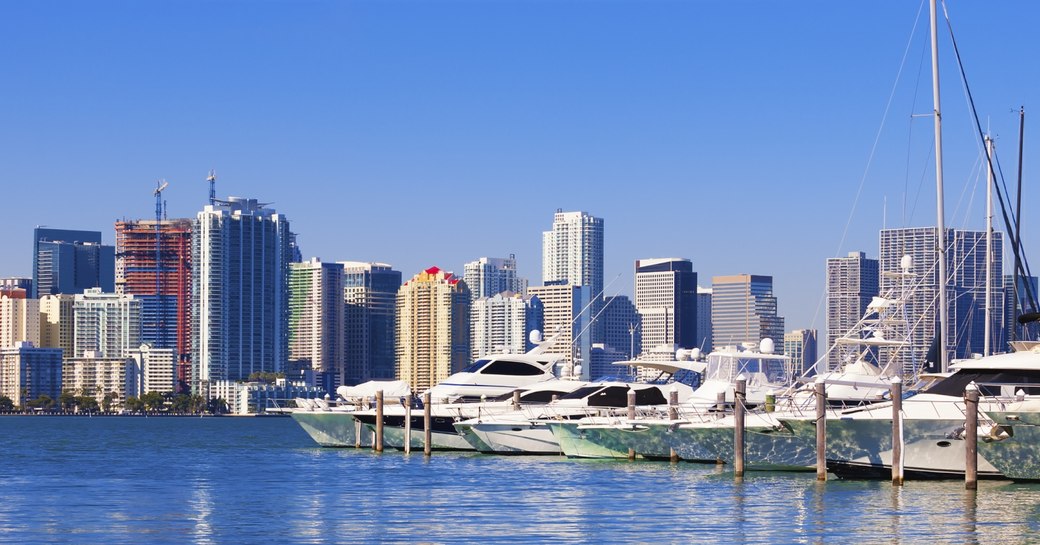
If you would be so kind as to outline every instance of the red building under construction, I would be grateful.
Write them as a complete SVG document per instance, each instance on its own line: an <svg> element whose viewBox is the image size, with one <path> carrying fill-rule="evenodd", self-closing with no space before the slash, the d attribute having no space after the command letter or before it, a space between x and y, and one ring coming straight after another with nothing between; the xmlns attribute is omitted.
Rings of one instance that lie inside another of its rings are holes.
<svg viewBox="0 0 1040 545"><path fill-rule="evenodd" d="M191 278L191 241L192 221L187 219L160 220L120 221L115 223L116 239L116 292L133 295L142 301L141 334L142 341L156 348L173 348L178 362L178 382L182 385L190 384Z"/></svg>

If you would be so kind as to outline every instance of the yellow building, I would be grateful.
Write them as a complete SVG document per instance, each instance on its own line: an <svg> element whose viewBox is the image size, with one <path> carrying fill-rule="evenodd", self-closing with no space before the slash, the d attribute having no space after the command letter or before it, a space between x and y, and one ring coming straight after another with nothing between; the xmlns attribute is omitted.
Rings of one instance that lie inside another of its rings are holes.
<svg viewBox="0 0 1040 545"><path fill-rule="evenodd" d="M397 294L396 311L397 346L396 350L397 378L408 382L413 392L420 393L467 366L469 353L469 291L464 281L449 272L432 267L421 272L402 285Z"/></svg>

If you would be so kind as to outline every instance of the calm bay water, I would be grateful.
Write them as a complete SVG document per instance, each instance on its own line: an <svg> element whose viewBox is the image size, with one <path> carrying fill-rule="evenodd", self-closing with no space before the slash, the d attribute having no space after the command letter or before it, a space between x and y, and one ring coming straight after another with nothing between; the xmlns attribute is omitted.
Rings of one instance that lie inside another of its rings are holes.
<svg viewBox="0 0 1040 545"><path fill-rule="evenodd" d="M434 453L433 457L318 447L288 418L143 418L1 417L0 422L0 543L351 543L388 542L616 543L1019 543L1040 541L1040 486L984 481L976 495L965 491L961 482L911 482L899 490L884 482L816 482L814 474L751 473L741 484L716 467L683 463L579 461L553 458Z"/></svg>

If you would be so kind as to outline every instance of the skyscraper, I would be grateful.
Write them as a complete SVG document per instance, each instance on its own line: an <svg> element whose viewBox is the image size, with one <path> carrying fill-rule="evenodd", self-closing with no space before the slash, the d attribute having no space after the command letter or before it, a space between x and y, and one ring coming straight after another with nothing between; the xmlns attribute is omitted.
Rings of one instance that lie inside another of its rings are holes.
<svg viewBox="0 0 1040 545"><path fill-rule="evenodd" d="M218 201L199 212L194 224L192 243L192 380L195 387L219 380L243 380L255 372L279 372L285 370L288 354L288 272L293 253L292 235L288 219L254 199L231 197L226 201Z"/></svg>
<svg viewBox="0 0 1040 545"><path fill-rule="evenodd" d="M43 228L34 228L33 273L31 298L37 299L46 295L62 293L77 294L88 288L99 287L105 292L114 292L114 274L115 252L112 246L102 245L101 232Z"/></svg>
<svg viewBox="0 0 1040 545"><path fill-rule="evenodd" d="M740 274L736 275L713 277L712 298L712 336L715 347L743 344L757 347L759 342L766 338L772 339L775 343L784 337L784 318L777 315L777 300L772 290L772 277L758 275Z"/></svg>
<svg viewBox="0 0 1040 545"><path fill-rule="evenodd" d="M896 288L897 277L885 273L899 273L902 255L911 255L916 286L905 307L911 324L911 346L909 350L901 350L897 358L906 377L924 369L932 345L938 331L936 302L938 293L938 239L936 227L885 229L880 232L880 292L885 293ZM985 262L985 232L947 229L943 241L948 249L946 253L948 314L946 334L942 336L944 348L952 359L970 357L972 352L981 352L984 340ZM994 271L1002 271L1002 234L994 232ZM1004 310L998 307L992 315L1000 316ZM938 355L934 354L933 370L937 368ZM1001 307L1003 298L997 298Z"/></svg>
<svg viewBox="0 0 1040 545"><path fill-rule="evenodd" d="M637 357L642 351L642 343L641 318L632 302L627 296L618 295L606 297L604 301L604 309L599 319L603 321L604 335L603 343L613 351L625 354L627 358Z"/></svg>
<svg viewBox="0 0 1040 545"><path fill-rule="evenodd" d="M836 345L836 339L847 335L856 325L864 315L868 305L879 292L879 260L866 258L864 252L850 252L846 258L830 258L826 260L827 273L826 282L827 304L827 345L829 349L826 369L816 370L820 372L838 369L840 365L858 352L859 346Z"/></svg>
<svg viewBox="0 0 1040 545"><path fill-rule="evenodd" d="M713 349L712 324L711 310L712 308L712 289L698 286L697 291L698 310L697 317L697 347L701 349L703 353L710 353Z"/></svg>
<svg viewBox="0 0 1040 545"><path fill-rule="evenodd" d="M560 355L562 364L582 364L581 376L587 380L590 376L591 350L592 344L589 333L591 316L588 312L581 312L589 304L590 292L589 286L559 285L533 286L528 289L529 295L537 297L543 303L544 327L544 335L546 339L559 334L554 344L546 349L546 353Z"/></svg>
<svg viewBox="0 0 1040 545"><path fill-rule="evenodd" d="M28 298L24 289L10 289L8 290L0 290L0 348L15 346L18 342L27 341L38 347L41 339L40 325L40 315L39 300Z"/></svg>
<svg viewBox="0 0 1040 545"><path fill-rule="evenodd" d="M789 375L795 377L804 376L807 372L811 376L824 371L819 369L811 369L817 359L817 332L814 328L790 331L783 336L783 353L789 358L788 362L790 366Z"/></svg>
<svg viewBox="0 0 1040 545"><path fill-rule="evenodd" d="M518 276L516 260L514 254L507 258L496 258L482 257L477 260L464 264L464 280L469 289L473 300L490 297L508 291L521 295L525 295L528 284L527 280Z"/></svg>
<svg viewBox="0 0 1040 545"><path fill-rule="evenodd" d="M1035 332L1038 328L1035 322L1030 326L1024 326L1017 323L1017 318L1026 312L1034 312L1031 303L1022 303L1038 296L1040 284L1036 276L1018 277L1018 287L1016 295L1015 282L1016 275L1003 275L1003 305L1005 314L1002 325L999 329L1003 336L995 343L998 351L1004 350L1008 341L1019 340L1036 337L1027 334L1031 331Z"/></svg>
<svg viewBox="0 0 1040 545"><path fill-rule="evenodd" d="M543 232L543 281L544 285L566 284L588 287L589 299L592 303L587 311L591 317L596 317L602 307L604 283L604 221L585 212L564 212L559 209L555 213L551 231ZM603 334L603 323L597 320L591 327L592 342L599 342Z"/></svg>
<svg viewBox="0 0 1040 545"><path fill-rule="evenodd" d="M190 370L191 314L191 249L192 221L188 219L165 220L119 221L115 223L116 239L116 270L115 293L132 295L141 302L141 340L156 350L169 348L175 351L178 368L178 380L186 384Z"/></svg>
<svg viewBox="0 0 1040 545"><path fill-rule="evenodd" d="M471 312L471 359L475 360L487 355L505 352L516 353L523 353L534 347L529 337L532 330L542 330L543 305L537 297L523 295L506 290L491 297L480 298L473 301Z"/></svg>
<svg viewBox="0 0 1040 545"><path fill-rule="evenodd" d="M397 378L406 381L414 392L421 392L433 386L467 365L470 352L469 293L464 281L436 267L432 267L419 273L399 288L397 296Z"/></svg>
<svg viewBox="0 0 1040 545"><path fill-rule="evenodd" d="M402 274L386 263L340 262L344 272L344 291L345 313L344 317L345 351L345 376L341 377L342 383L352 385L374 379L393 379L396 375L396 297L402 282Z"/></svg>
<svg viewBox="0 0 1040 545"><path fill-rule="evenodd" d="M289 360L291 369L309 369L328 374L335 373L339 378L336 382L340 384L345 373L344 346L345 337L344 332L343 266L336 263L324 263L316 258L310 261L290 264L289 289Z"/></svg>
<svg viewBox="0 0 1040 545"><path fill-rule="evenodd" d="M9 347L0 347L0 395L10 398L16 407L24 407L26 402L34 400L44 395L56 400L62 392L62 350L53 348L39 348L26 340Z"/></svg>
<svg viewBox="0 0 1040 545"><path fill-rule="evenodd" d="M635 265L635 306L642 319L642 340L646 347L673 346L680 348L692 348L698 346L697 333L697 275L693 270L691 260L678 258L636 260Z"/></svg>
<svg viewBox="0 0 1040 545"><path fill-rule="evenodd" d="M67 354L66 358L83 357L86 352L98 353L99 357L112 358L128 358L131 351L138 349L141 344L141 302L130 295L120 295L112 293L103 293L100 288L91 288L80 294L74 296L73 310L74 318L74 345L73 354Z"/></svg>
<svg viewBox="0 0 1040 545"><path fill-rule="evenodd" d="M46 295L39 300L40 320L40 346L47 348L60 348L67 357L75 356L74 347L74 331L75 327L74 310L75 295L70 294Z"/></svg>

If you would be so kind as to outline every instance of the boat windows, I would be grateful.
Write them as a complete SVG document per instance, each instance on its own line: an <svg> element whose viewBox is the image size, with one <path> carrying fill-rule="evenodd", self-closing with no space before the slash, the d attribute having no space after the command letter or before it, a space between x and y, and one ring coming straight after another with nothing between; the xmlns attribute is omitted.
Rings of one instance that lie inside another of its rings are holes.
<svg viewBox="0 0 1040 545"><path fill-rule="evenodd" d="M565 393L561 391L545 390L529 392L521 395L521 401L527 403L547 403L551 401L553 396L561 396Z"/></svg>
<svg viewBox="0 0 1040 545"><path fill-rule="evenodd" d="M543 370L531 364L523 362L506 360L495 360L481 370L481 374L501 375L512 376L534 376L544 374Z"/></svg>
<svg viewBox="0 0 1040 545"><path fill-rule="evenodd" d="M660 405L667 404L667 400L659 388L647 388L640 390L636 390L636 405Z"/></svg>
<svg viewBox="0 0 1040 545"><path fill-rule="evenodd" d="M484 359L480 359L465 368L460 372L471 373L477 373L482 368L489 363L490 360Z"/></svg>
<svg viewBox="0 0 1040 545"><path fill-rule="evenodd" d="M585 387L579 388L565 395L561 396L560 400L561 399L582 399L599 390L603 388L603 386L587 386Z"/></svg>
<svg viewBox="0 0 1040 545"><path fill-rule="evenodd" d="M627 402L628 386L608 386L588 397L587 404L592 407L623 407L627 406Z"/></svg>
<svg viewBox="0 0 1040 545"><path fill-rule="evenodd" d="M937 383L926 391L933 394L962 397L966 388L970 382L975 382L980 391L980 395L985 397L1014 395L1014 391L1021 389L1028 395L1040 395L1040 370L990 370L962 370ZM1002 386L1009 387L1007 392Z"/></svg>

